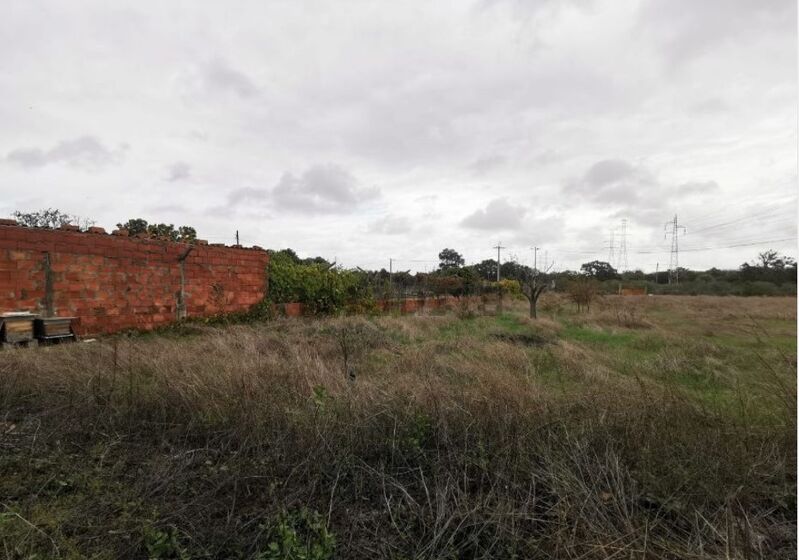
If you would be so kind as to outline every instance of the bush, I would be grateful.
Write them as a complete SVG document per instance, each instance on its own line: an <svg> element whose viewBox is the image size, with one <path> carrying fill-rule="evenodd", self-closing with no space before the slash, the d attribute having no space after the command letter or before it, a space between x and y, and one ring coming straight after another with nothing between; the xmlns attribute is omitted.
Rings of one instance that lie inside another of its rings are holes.
<svg viewBox="0 0 799 560"><path fill-rule="evenodd" d="M778 287L773 283L765 281L744 282L742 289L742 295L751 296L772 296L778 294Z"/></svg>
<svg viewBox="0 0 799 560"><path fill-rule="evenodd" d="M371 292L357 272L332 267L322 263L310 263L298 262L285 252L277 252L272 254L269 267L269 299L275 303L289 303L298 302L304 304L312 314L329 314L341 311L348 305L353 306L362 311L374 308L374 302Z"/></svg>

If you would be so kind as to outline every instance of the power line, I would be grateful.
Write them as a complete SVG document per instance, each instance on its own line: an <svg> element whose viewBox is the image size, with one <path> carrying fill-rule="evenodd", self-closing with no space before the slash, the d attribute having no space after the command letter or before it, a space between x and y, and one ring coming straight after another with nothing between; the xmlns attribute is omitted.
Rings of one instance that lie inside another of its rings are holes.
<svg viewBox="0 0 799 560"><path fill-rule="evenodd" d="M767 211L750 215L735 219L706 226L692 231L695 233L718 229L724 229L730 226L735 225L754 220L761 220L768 217L777 216L781 219L784 217L779 214L791 209L772 209ZM789 216L789 214L785 214L784 218ZM790 214L794 214L792 210Z"/></svg>
<svg viewBox="0 0 799 560"><path fill-rule="evenodd" d="M679 249L683 252L698 252L714 250L725 249L749 246L761 245L767 243L773 243L789 241L797 241L797 236L788 238L764 240L742 243L720 246L710 247ZM653 254L656 252L641 252L638 254Z"/></svg>
<svg viewBox="0 0 799 560"><path fill-rule="evenodd" d="M797 200L796 195L783 194L776 197L772 194L762 194L737 199L724 205L724 207L719 209L697 215L687 221L692 227L722 218L729 214L731 208L743 207L746 206L747 210L759 203L765 203L765 207L779 205L784 205L788 203L796 204Z"/></svg>

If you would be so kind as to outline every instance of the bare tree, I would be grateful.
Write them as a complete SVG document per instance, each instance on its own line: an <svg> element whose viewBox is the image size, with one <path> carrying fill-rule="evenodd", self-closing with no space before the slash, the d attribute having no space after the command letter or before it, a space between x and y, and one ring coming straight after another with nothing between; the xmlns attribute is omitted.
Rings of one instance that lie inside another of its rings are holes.
<svg viewBox="0 0 799 560"><path fill-rule="evenodd" d="M530 308L529 313L530 318L537 318L537 304L540 297L548 287L552 285L553 281L549 280L548 275L554 264L554 262L548 266L546 270L542 273L537 269L530 269L530 271L522 283L522 293L528 300Z"/></svg>
<svg viewBox="0 0 799 560"><path fill-rule="evenodd" d="M569 283L568 292L571 299L577 304L578 312L584 310L590 313L590 305L598 292L598 284L595 278L583 276L574 279Z"/></svg>

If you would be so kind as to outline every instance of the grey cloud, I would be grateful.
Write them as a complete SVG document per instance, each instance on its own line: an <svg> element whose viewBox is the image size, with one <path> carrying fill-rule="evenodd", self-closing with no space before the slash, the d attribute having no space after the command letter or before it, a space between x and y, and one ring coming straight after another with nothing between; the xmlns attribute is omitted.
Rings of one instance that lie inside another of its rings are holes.
<svg viewBox="0 0 799 560"><path fill-rule="evenodd" d="M182 180L187 179L191 176L191 168L187 163L183 162L176 162L168 166L167 173L167 181L174 182Z"/></svg>
<svg viewBox="0 0 799 560"><path fill-rule="evenodd" d="M231 191L228 195L228 199L227 203L228 207L233 207L245 204L259 205L264 204L268 201L270 194L270 190L262 188L244 187Z"/></svg>
<svg viewBox="0 0 799 560"><path fill-rule="evenodd" d="M312 165L299 178L289 173L284 174L277 185L272 191L272 197L277 207L305 213L345 213L350 212L363 203L378 197L380 193L376 187L366 188L360 187L356 179L346 170L334 164Z"/></svg>
<svg viewBox="0 0 799 560"><path fill-rule="evenodd" d="M644 195L651 198L658 195L657 188L658 184L656 178L644 168L635 166L626 161L618 159L608 159L597 162L590 166L580 179L567 182L565 188L566 192L578 194L582 197L605 204L610 203L620 203L633 204L642 199Z"/></svg>
<svg viewBox="0 0 799 560"><path fill-rule="evenodd" d="M232 67L226 62L222 60L215 60L207 65L204 69L203 77L206 87L210 90L226 91L231 92L243 98L247 98L252 97L258 93L258 88L252 80L243 72Z"/></svg>
<svg viewBox="0 0 799 560"><path fill-rule="evenodd" d="M554 150L549 149L541 152L537 154L533 157L533 162L539 165L548 165L552 163L556 162L562 159L563 157L560 153Z"/></svg>
<svg viewBox="0 0 799 560"><path fill-rule="evenodd" d="M791 0L703 0L699 2L691 2L689 7L684 3L671 0L654 0L643 3L640 15L642 33L654 34L654 39L662 44L661 52L673 63L681 63L731 42L740 43L745 36L760 36L781 33L791 38L790 43L795 44L796 24L796 2Z"/></svg>
<svg viewBox="0 0 799 560"><path fill-rule="evenodd" d="M486 230L509 230L518 229L521 225L521 221L526 212L524 208L511 205L505 198L498 198L489 202L485 209L479 209L461 221L461 225L468 228Z"/></svg>
<svg viewBox="0 0 799 560"><path fill-rule="evenodd" d="M493 155L491 156L483 157L473 162L469 167L477 175L483 175L505 164L506 158L500 155Z"/></svg>
<svg viewBox="0 0 799 560"><path fill-rule="evenodd" d="M602 187L606 185L630 178L634 175L635 170L630 164L622 160L603 160L592 165L587 171L583 180L587 186L596 187Z"/></svg>
<svg viewBox="0 0 799 560"><path fill-rule="evenodd" d="M405 234L411 231L412 227L409 218L402 216L388 216L384 218L370 223L367 229L368 233L391 235Z"/></svg>
<svg viewBox="0 0 799 560"><path fill-rule="evenodd" d="M120 163L128 147L124 144L119 145L116 149L110 149L94 136L87 135L71 140L63 140L48 150L34 147L30 148L20 148L7 153L6 160L26 168L32 168L43 167L49 164L58 163L65 163L74 167L97 168L113 164Z"/></svg>
<svg viewBox="0 0 799 560"><path fill-rule="evenodd" d="M264 206L270 204L279 209L308 214L337 214L350 213L365 203L380 196L380 190L375 187L361 187L355 177L348 170L333 164L318 164L308 168L299 176L286 172L273 189L246 187L237 189L228 194L228 207L247 205Z"/></svg>
<svg viewBox="0 0 799 560"><path fill-rule="evenodd" d="M712 97L693 104L688 107L689 113L700 115L710 115L721 114L730 111L730 107L726 101L718 97Z"/></svg>

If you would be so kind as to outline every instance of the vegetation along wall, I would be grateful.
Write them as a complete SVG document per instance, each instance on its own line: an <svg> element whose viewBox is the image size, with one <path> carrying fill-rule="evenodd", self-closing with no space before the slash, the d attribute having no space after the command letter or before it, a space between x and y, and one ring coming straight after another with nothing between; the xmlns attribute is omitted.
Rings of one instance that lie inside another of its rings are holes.
<svg viewBox="0 0 799 560"><path fill-rule="evenodd" d="M247 310L266 295L268 252L258 247L248 248L211 245L201 241L191 244L144 238L130 238L125 230L118 230L109 236L102 228L90 228L86 233L73 226L66 226L58 230L18 226L14 220L0 220L0 313L10 311L29 311L49 316L74 316L78 334L110 333L128 328L148 329L167 324L181 317L200 317Z"/></svg>

